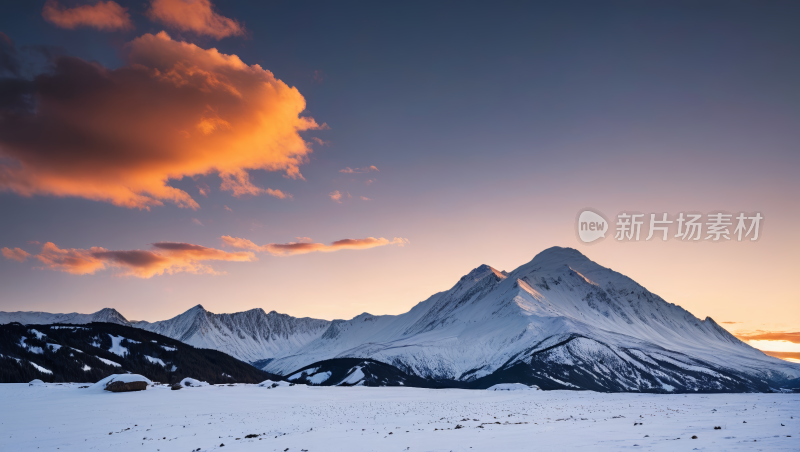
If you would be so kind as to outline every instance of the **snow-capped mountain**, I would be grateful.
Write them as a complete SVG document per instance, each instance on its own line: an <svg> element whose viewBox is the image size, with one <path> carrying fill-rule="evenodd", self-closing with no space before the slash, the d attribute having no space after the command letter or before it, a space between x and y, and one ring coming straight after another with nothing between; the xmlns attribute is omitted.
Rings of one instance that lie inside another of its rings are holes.
<svg viewBox="0 0 800 452"><path fill-rule="evenodd" d="M508 274L483 264L465 275L451 289L431 296L404 314L377 316L365 313L348 320L331 321L294 317L258 309L232 314L213 314L199 305L171 319L157 322L129 322L112 308L93 314L0 313L0 323L17 322L28 324L112 322L151 331L200 348L215 349L279 375L290 376L304 369L323 367L346 378L356 367L373 369L376 376L365 375L365 382L393 381L399 385L403 378L423 378L425 387L488 387L497 383L532 383L544 389L564 388L612 391L766 391L798 384L800 365L770 357L734 337L710 318L700 320L676 304L670 304L626 276L596 264L575 249L553 247ZM367 359L398 368L396 372L377 365L352 365L351 359ZM314 372L305 378L318 378Z"/></svg>
<svg viewBox="0 0 800 452"><path fill-rule="evenodd" d="M270 361L263 369L285 375L317 362L335 358L369 358L394 365L407 373L431 379L465 381L517 379L536 384L604 390L762 390L800 376L800 365L772 358L738 340L710 318L701 321L679 306L668 303L627 277L597 264L574 249L554 247L542 252L530 262L507 274L484 264L460 279L452 289L434 295L401 316L376 316L365 313L347 321L333 321L323 335L289 355Z"/></svg>
<svg viewBox="0 0 800 452"><path fill-rule="evenodd" d="M214 314L198 305L171 319L150 323L141 321L131 323L135 327L140 328L176 339L199 348L209 348L219 350L244 361L265 363L272 359L289 355L322 335L329 325L331 321L306 318L297 318L272 311L268 313L260 308L232 314Z"/></svg>
<svg viewBox="0 0 800 452"><path fill-rule="evenodd" d="M0 312L0 324L5 324L16 322L23 324L52 324L56 323L65 324L87 324L93 322L101 322L118 324L123 325L130 325L130 322L116 310L111 308L105 308L91 314L70 313L66 314L57 314L42 312L25 311L9 312Z"/></svg>

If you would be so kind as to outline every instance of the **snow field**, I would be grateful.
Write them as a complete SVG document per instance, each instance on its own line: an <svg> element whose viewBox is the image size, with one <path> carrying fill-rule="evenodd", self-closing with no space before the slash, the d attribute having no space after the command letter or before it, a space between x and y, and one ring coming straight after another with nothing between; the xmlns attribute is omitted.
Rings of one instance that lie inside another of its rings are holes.
<svg viewBox="0 0 800 452"><path fill-rule="evenodd" d="M435 390L411 388L328 387L285 386L268 390L257 385L211 386L173 392L166 386L149 387L146 391L125 393L91 392L75 384L30 386L26 384L0 384L0 398L5 409L0 410L0 450L119 451L274 451L452 451L545 450L741 450L800 451L800 394L695 394L687 395L611 394L571 391L513 391Z"/></svg>

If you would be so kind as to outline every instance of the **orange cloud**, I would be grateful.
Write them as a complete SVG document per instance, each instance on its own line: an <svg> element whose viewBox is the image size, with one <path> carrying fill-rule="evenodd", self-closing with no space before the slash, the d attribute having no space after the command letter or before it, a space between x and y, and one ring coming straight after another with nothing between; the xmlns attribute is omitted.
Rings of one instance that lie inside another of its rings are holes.
<svg viewBox="0 0 800 452"><path fill-rule="evenodd" d="M2 254L6 259L15 260L19 262L24 262L31 254L25 251L20 248L11 249L7 247L2 248Z"/></svg>
<svg viewBox="0 0 800 452"><path fill-rule="evenodd" d="M221 189L232 191L232 195L237 198L242 196L249 195L256 196L262 194L266 194L281 199L292 198L292 195L278 190L274 190L269 188L265 189L255 186L250 182L248 173L244 171L240 171L232 174L221 174L222 180ZM298 177L302 178L302 174Z"/></svg>
<svg viewBox="0 0 800 452"><path fill-rule="evenodd" d="M0 98L0 156L14 162L0 167L0 190L9 190L24 196L41 195L70 196L108 202L120 206L145 209L168 202L196 210L200 205L186 192L168 185L170 180L218 172L222 180L221 188L236 196L266 194L280 198L291 198L283 191L257 187L250 182L248 170L284 171L289 178L302 178L298 167L307 161L311 148L299 133L321 127L311 118L299 116L305 108L304 96L258 65L248 66L237 57L172 39L165 33L143 35L127 45L126 65L114 70L73 57L57 57L53 71L38 76L30 83L15 79L0 79L0 92L9 93ZM36 99L35 109L28 99Z"/></svg>
<svg viewBox="0 0 800 452"><path fill-rule="evenodd" d="M800 332L775 332L759 330L749 332L740 332L734 333L735 336L744 341L761 340L784 341L795 343L800 343Z"/></svg>
<svg viewBox="0 0 800 452"><path fill-rule="evenodd" d="M246 29L239 22L216 13L210 0L152 0L147 16L152 20L157 21L181 31L188 31L213 37L218 40L230 36L246 36Z"/></svg>
<svg viewBox="0 0 800 452"><path fill-rule="evenodd" d="M80 27L90 27L103 31L132 30L134 26L126 9L113 1L101 1L91 5L83 5L72 8L63 7L55 0L49 0L45 3L42 13L43 19L59 27L67 29L74 29Z"/></svg>
<svg viewBox="0 0 800 452"><path fill-rule="evenodd" d="M207 197L210 192L210 187L206 184L201 182L201 183L196 186L201 196Z"/></svg>
<svg viewBox="0 0 800 452"><path fill-rule="evenodd" d="M303 237L309 241L293 242L286 244L278 244L272 243L260 246L251 241L246 239L228 236L223 236L222 239L225 244L234 248L245 249L258 252L267 252L275 256L286 256L316 252L332 252L347 249L352 249L356 250L373 248L388 245L394 245L403 246L409 243L408 239L397 237L390 241L384 238L346 239L333 242L330 246L320 243L310 243L310 238Z"/></svg>
<svg viewBox="0 0 800 452"><path fill-rule="evenodd" d="M368 201L372 201L372 199L364 196L360 196L361 200Z"/></svg>
<svg viewBox="0 0 800 452"><path fill-rule="evenodd" d="M355 168L355 169L348 167L339 171L341 173L356 174L372 172L379 172L378 168L375 165L367 167L361 168Z"/></svg>
<svg viewBox="0 0 800 452"><path fill-rule="evenodd" d="M338 190L328 194L329 197L334 201L338 203L341 203L341 199L343 195Z"/></svg>
<svg viewBox="0 0 800 452"><path fill-rule="evenodd" d="M219 274L213 268L203 263L205 261L223 261L246 262L257 260L253 252L235 252L231 253L216 249L186 243L162 242L152 244L155 250L133 250L113 251L100 247L93 247L89 249L61 249L51 242L43 244L42 252L34 256L45 268L78 275L93 274L98 271L110 268L118 269L120 275L148 278L157 275L178 273L182 272Z"/></svg>

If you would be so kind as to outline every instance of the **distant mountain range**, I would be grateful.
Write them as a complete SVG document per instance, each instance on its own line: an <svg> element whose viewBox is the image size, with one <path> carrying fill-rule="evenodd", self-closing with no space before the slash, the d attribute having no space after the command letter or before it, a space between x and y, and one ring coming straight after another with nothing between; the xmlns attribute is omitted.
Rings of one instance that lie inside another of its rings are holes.
<svg viewBox="0 0 800 452"><path fill-rule="evenodd" d="M0 324L6 324L16 322L20 323L24 325L31 324L84 324L95 322L113 323L122 325L131 326L130 322L116 310L111 308L105 308L92 314L81 314L77 313L61 314L54 314L42 312L0 312Z"/></svg>
<svg viewBox="0 0 800 452"><path fill-rule="evenodd" d="M161 334L200 348L210 348L222 351L241 360L252 362L270 360L289 355L321 336L330 325L331 321L306 318L297 318L271 311L267 313L261 308L232 314L214 314L198 305L171 319L152 323L144 322L132 322L132 326Z"/></svg>
<svg viewBox="0 0 800 452"><path fill-rule="evenodd" d="M737 339L710 318L701 321L681 307L666 302L626 276L596 264L574 249L554 247L540 253L530 262L508 273L483 264L460 279L451 289L431 296L404 314L377 316L365 313L348 320L331 321L294 317L258 309L232 314L212 314L199 305L172 319L158 322L129 322L112 308L90 314L0 313L0 323L82 323L100 321L129 325L167 336L195 346L219 350L276 374L290 376L303 369L330 367L333 376L380 369L380 375L361 378L369 382L423 378L428 386L481 387L503 382L535 383L544 389L554 388L611 391L681 392L766 391L792 386L800 375L800 366L768 356ZM312 382L323 378L307 372L297 377ZM347 367L353 360L367 360L365 365ZM390 365L397 370L389 372L380 365Z"/></svg>
<svg viewBox="0 0 800 452"><path fill-rule="evenodd" d="M198 305L171 319L156 322L130 321L113 308L105 308L93 314L70 313L66 314L54 314L42 312L0 312L0 325L16 322L26 325L31 324L73 324L80 325L95 322L102 322L134 327L157 333L196 347L218 350L244 361L252 363L262 363L261 367L271 360L291 354L308 343L321 336L331 323L327 320L294 317L272 311L267 313L261 308L243 312L228 314L214 314L204 309L202 305Z"/></svg>

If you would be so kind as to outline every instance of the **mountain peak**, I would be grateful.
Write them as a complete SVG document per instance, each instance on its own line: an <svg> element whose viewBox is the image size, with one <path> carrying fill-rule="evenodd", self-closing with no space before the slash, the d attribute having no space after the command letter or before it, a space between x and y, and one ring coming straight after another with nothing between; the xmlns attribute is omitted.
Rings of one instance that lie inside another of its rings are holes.
<svg viewBox="0 0 800 452"><path fill-rule="evenodd" d="M542 251L535 256L534 260L554 259L571 260L579 259L582 260L589 260L586 256L576 249L568 247L553 246Z"/></svg>
<svg viewBox="0 0 800 452"><path fill-rule="evenodd" d="M555 246L544 250L539 253L529 262L519 267L511 273L518 274L529 272L533 270L540 271L556 271L560 272L566 266L573 269L578 268L582 268L581 273L589 269L596 269L603 268L592 261L578 250L567 247ZM586 268L586 264L589 264L589 268Z"/></svg>
<svg viewBox="0 0 800 452"><path fill-rule="evenodd" d="M91 315L95 321L111 323L129 324L129 321L120 313L116 309L110 308L104 308Z"/></svg>
<svg viewBox="0 0 800 452"><path fill-rule="evenodd" d="M493 273L500 278L505 278L506 273L500 271L486 264L482 264L471 271L468 274L461 278L463 280L477 280L482 278L488 274Z"/></svg>
<svg viewBox="0 0 800 452"><path fill-rule="evenodd" d="M186 319L195 319L199 317L203 317L206 314L210 314L210 312L205 309L201 304L199 304L176 316Z"/></svg>

